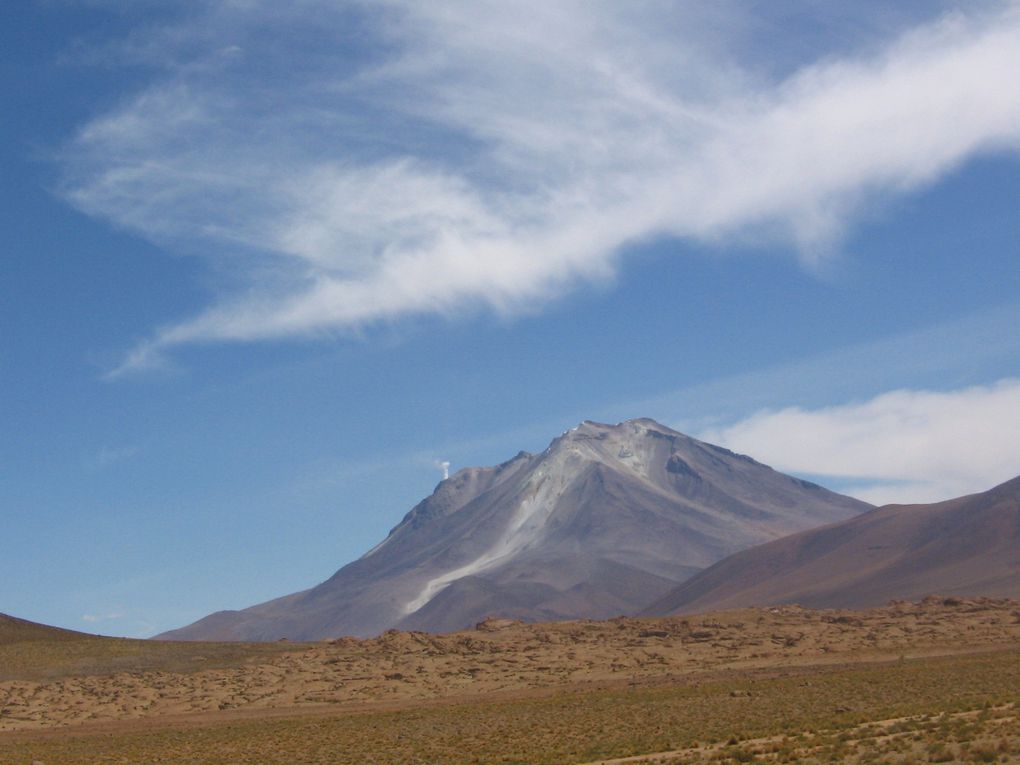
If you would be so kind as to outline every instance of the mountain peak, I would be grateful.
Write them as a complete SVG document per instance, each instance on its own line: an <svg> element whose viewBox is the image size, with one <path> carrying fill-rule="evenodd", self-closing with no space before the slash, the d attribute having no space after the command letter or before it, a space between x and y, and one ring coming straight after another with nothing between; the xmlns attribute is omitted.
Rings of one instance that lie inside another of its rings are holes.
<svg viewBox="0 0 1020 765"><path fill-rule="evenodd" d="M393 627L439 631L469 626L491 615L531 620L607 617L639 610L703 568L738 550L796 531L849 517L871 506L806 484L740 455L693 439L645 417L613 424L585 421L555 438L540 455L522 453L496 466L459 469L410 511L383 542L315 588L233 614L237 639L311 639L347 634L369 635ZM202 640L204 628L198 623L166 636Z"/></svg>
<svg viewBox="0 0 1020 765"><path fill-rule="evenodd" d="M655 431L663 434L682 435L650 418L632 418L615 424L603 423L591 420L584 420L565 434L575 434L600 436L600 434L633 435L641 435L649 431Z"/></svg>

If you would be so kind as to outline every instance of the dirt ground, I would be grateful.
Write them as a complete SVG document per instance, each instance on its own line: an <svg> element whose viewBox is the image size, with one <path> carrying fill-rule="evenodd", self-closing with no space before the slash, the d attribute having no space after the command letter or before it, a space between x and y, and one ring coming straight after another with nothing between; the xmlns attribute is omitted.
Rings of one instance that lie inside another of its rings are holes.
<svg viewBox="0 0 1020 765"><path fill-rule="evenodd" d="M437 720L494 704L505 710L533 710L538 705L613 697L631 703L644 693L677 692L729 683L734 700L755 695L739 687L742 678L794 677L800 672L844 678L844 668L904 665L937 657L995 655L1009 667L1020 647L1020 603L1005 600L932 598L915 604L901 603L866 611L810 610L794 606L742 610L702 616L531 625L492 619L472 630L444 635L390 632L369 641L347 638L312 644L254 646L246 659L243 645L131 643L135 663L144 668L118 672L119 656L85 662L83 674L75 674L59 656L83 650L65 637L51 644L35 641L30 664L20 677L16 658L27 653L15 642L0 647L0 709L0 762L32 762L6 755L75 742L78 749L107 736L174 735L189 730L259 725L261 731L296 718L334 726L342 718L352 725L387 716L438 715ZM655 749L653 739L615 747L637 762L751 761L742 758L781 760L794 746L766 739L756 743ZM993 761L1012 762L1008 735L985 743L977 731L968 745L997 747ZM62 669L54 679L39 678L39 663L48 650ZM823 739L800 748L803 760L832 746ZM930 761L924 742L910 745L908 754ZM172 664L144 657L173 649ZM1016 716L1003 712L1002 731L1010 730ZM583 741L569 762L585 762ZM842 742L869 738L844 732ZM868 712L854 724L875 724ZM1001 670L986 670L990 679L1004 676ZM942 682L950 693L961 681ZM890 687L889 704L896 700L896 686ZM181 762L217 762L199 757ZM229 661L218 660L229 649Z"/></svg>
<svg viewBox="0 0 1020 765"><path fill-rule="evenodd" d="M147 671L65 677L49 682L10 680L0 683L0 730L36 729L124 719L251 709L297 709L328 704L348 707L359 704L519 692L523 690L691 675L720 668L765 668L953 653L1020 642L1020 604L1011 601L934 599L916 604L902 604L864 611L814 611L793 606L735 611L699 617L570 622L534 625L492 619L471 631L442 635L390 632L369 641L350 638L302 646L240 666L187 672ZM201 654L201 644L192 644L193 651Z"/></svg>

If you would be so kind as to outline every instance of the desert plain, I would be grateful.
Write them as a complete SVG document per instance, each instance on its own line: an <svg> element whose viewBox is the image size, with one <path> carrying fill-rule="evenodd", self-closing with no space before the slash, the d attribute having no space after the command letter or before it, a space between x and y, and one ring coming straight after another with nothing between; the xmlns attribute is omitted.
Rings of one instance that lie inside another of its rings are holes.
<svg viewBox="0 0 1020 765"><path fill-rule="evenodd" d="M737 610L706 615L533 624L491 619L471 630L446 634L391 631L372 639L341 638L313 643L211 643L128 640L61 631L5 617L0 622L0 763L430 763L559 763L844 762L853 763L1020 762L1020 603L1010 600L931 597L916 603L899 602L869 610L815 610L791 606Z"/></svg>

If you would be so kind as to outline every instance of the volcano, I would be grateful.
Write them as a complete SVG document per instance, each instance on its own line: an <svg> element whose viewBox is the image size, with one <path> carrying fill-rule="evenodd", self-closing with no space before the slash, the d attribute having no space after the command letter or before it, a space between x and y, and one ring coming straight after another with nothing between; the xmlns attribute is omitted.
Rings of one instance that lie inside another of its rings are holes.
<svg viewBox="0 0 1020 765"><path fill-rule="evenodd" d="M496 467L465 468L439 483L433 494L415 506L379 545L313 588L242 610L217 612L189 626L160 635L164 639L219 640L311 640L343 635L370 636L390 628L448 631L467 627L490 615L534 621L608 617L636 613L696 573L739 550L809 528L849 518L870 509L870 505L780 473L747 457L684 435L646 418L610 425L586 421L556 438L542 454L521 453Z"/></svg>

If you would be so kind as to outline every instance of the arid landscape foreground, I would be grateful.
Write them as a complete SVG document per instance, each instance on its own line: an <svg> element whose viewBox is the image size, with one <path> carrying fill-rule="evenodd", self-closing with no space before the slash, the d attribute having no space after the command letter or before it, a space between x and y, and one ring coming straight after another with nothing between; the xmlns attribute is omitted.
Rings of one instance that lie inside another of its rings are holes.
<svg viewBox="0 0 1020 765"><path fill-rule="evenodd" d="M50 629L4 618L0 640L0 763L48 763L536 763L753 761L930 762L1020 762L1020 604L1013 600L934 598L863 611L808 610L794 606L742 610L702 616L536 624L491 620L470 631L443 635L391 632L370 640L343 639L312 644L173 643L101 638Z"/></svg>

